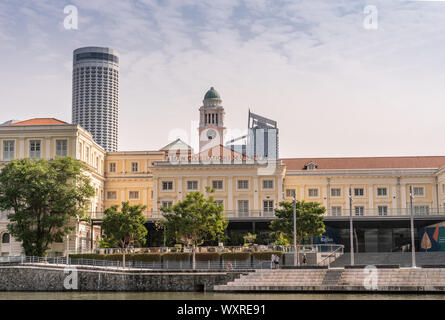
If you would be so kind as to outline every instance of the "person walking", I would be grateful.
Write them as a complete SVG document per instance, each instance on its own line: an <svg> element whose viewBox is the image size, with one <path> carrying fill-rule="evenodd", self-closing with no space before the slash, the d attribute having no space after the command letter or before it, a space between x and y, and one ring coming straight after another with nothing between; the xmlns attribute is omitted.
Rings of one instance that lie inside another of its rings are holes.
<svg viewBox="0 0 445 320"><path fill-rule="evenodd" d="M271 269L273 269L275 268L275 254L272 254L271 257L271 265L270 263Z"/></svg>
<svg viewBox="0 0 445 320"><path fill-rule="evenodd" d="M279 269L279 265L280 261L279 262L280 258L279 255L275 255L275 269Z"/></svg>
<svg viewBox="0 0 445 320"><path fill-rule="evenodd" d="M302 259L302 265L305 266L307 265L307 257L305 253L304 252Z"/></svg>

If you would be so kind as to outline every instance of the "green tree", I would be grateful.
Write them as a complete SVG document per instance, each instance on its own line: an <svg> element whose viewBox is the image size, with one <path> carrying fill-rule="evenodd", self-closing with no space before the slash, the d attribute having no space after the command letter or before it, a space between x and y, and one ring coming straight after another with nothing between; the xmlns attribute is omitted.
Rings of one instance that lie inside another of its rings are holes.
<svg viewBox="0 0 445 320"><path fill-rule="evenodd" d="M59 241L73 230L71 223L73 218L79 219L83 218L91 197L96 193L91 185L90 178L83 173L86 168L84 164L70 157L65 157L50 161L44 160L35 161L28 159L13 160L4 166L0 173L0 210L12 211L8 216L10 222L7 227L11 235L21 242L26 255L33 256L45 256L52 242Z"/></svg>
<svg viewBox="0 0 445 320"><path fill-rule="evenodd" d="M296 231L297 257L298 255L298 249L304 238L314 236L321 236L325 231L325 227L323 219L323 215L325 212L325 208L314 202L296 201ZM274 230L275 236L278 240L288 243L293 243L294 228L293 217L293 202L279 202L280 208L274 210L277 218L270 224L271 229Z"/></svg>
<svg viewBox="0 0 445 320"><path fill-rule="evenodd" d="M192 248L193 269L196 269L196 248L207 240L213 240L224 236L224 230L227 228L228 222L223 216L223 205L217 203L213 196L207 198L200 192L192 192L186 195L185 200L179 202L169 208L160 208L163 212L163 219L160 220L159 225L160 228L165 228L168 235L174 237L179 242ZM208 192L213 192L213 190L208 189Z"/></svg>
<svg viewBox="0 0 445 320"><path fill-rule="evenodd" d="M135 205L130 205L129 202L122 202L121 211L118 210L118 204L104 210L104 220L102 224L102 228L104 235L102 242L104 244L106 243L108 247L121 247L123 252L123 264L125 267L125 257L126 251L129 246L144 246L148 232L145 226L145 219L143 212L147 206Z"/></svg>
<svg viewBox="0 0 445 320"><path fill-rule="evenodd" d="M253 234L249 232L244 236L243 237L245 246L246 245L250 245L254 244L255 240L256 240L257 236L256 234Z"/></svg>

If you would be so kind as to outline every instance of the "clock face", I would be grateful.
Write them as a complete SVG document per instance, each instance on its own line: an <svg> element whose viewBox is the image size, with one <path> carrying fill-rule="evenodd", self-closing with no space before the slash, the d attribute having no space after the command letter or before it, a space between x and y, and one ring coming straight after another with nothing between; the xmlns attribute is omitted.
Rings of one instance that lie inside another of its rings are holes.
<svg viewBox="0 0 445 320"><path fill-rule="evenodd" d="M209 140L212 139L213 139L217 136L217 132L215 130L211 129L210 128L207 132L207 136Z"/></svg>

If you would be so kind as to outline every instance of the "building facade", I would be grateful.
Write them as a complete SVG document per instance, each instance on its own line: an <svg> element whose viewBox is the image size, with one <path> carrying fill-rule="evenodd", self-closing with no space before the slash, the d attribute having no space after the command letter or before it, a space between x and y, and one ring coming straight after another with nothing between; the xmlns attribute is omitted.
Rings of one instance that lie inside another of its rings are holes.
<svg viewBox="0 0 445 320"><path fill-rule="evenodd" d="M118 123L119 101L119 54L113 49L98 47L85 47L74 50L73 54L72 107L72 124L79 124L93 135L94 140L107 151L116 151L118 147Z"/></svg>
<svg viewBox="0 0 445 320"><path fill-rule="evenodd" d="M70 250L89 250L96 246L100 231L98 225L103 217L104 209L125 201L146 206L144 213L149 231L148 245L164 246L162 237L154 227L154 223L162 217L161 208L170 206L184 199L187 193L195 191L207 193L206 186L214 189L213 197L223 205L225 217L229 220L228 236L234 243L237 234L251 232L259 234L270 231L268 225L275 217L274 211L281 201L292 201L294 196L299 200L318 202L326 208L325 220L327 231L325 236L314 241L344 244L347 252L349 245L349 218L353 217L355 249L362 252L393 251L410 243L409 223L411 203L415 219L416 230L445 220L445 156L407 157L317 158L294 158L261 160L223 146L223 139L209 145L214 136L207 131L212 129L224 137L224 110L221 105L221 97L213 87L204 96L204 104L199 110L200 125L198 129L206 139L197 152L179 139L158 150L146 151L119 151L107 152L94 141L92 134L79 125L73 125L54 119L36 119L20 122L10 122L0 126L1 164L6 163L12 159L29 157L51 159L57 156L71 156L87 163L97 195L91 200L90 215L92 224L78 222L74 233L70 238ZM22 248L6 233L7 213L2 213L0 223L0 250L3 255L16 255ZM63 254L65 243L53 244L53 254Z"/></svg>

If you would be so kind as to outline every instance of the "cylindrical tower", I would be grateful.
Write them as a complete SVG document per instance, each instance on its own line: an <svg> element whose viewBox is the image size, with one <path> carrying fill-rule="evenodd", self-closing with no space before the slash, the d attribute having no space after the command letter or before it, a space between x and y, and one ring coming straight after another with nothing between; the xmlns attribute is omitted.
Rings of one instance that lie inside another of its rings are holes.
<svg viewBox="0 0 445 320"><path fill-rule="evenodd" d="M92 133L95 141L107 151L117 151L118 131L118 99L119 77L119 54L114 50L109 48L97 47L85 47L74 50L73 55L73 70L72 123L80 125Z"/></svg>

